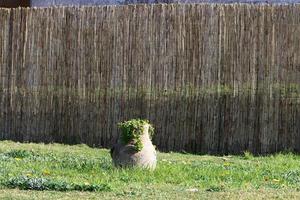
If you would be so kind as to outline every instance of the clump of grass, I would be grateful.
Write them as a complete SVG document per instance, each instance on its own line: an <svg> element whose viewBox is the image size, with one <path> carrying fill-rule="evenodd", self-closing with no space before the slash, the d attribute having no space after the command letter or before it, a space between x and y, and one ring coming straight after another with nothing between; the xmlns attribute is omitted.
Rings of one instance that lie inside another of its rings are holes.
<svg viewBox="0 0 300 200"><path fill-rule="evenodd" d="M126 121L118 124L118 126L121 130L122 131L121 140L124 144L127 144L132 141L134 142L134 144L136 151L138 151L142 150L143 146L141 139L142 138L140 138L144 131L144 126L148 124L149 126L149 131L150 137L152 137L154 133L154 129L152 125L147 120L135 119L131 119L133 120Z"/></svg>
<svg viewBox="0 0 300 200"><path fill-rule="evenodd" d="M33 152L32 151L22 150L13 150L3 153L3 155L8 157L15 158L24 158L29 157L33 155Z"/></svg>
<svg viewBox="0 0 300 200"><path fill-rule="evenodd" d="M26 176L18 176L8 179L9 180L3 182L2 185L7 186L5 187L14 189L17 188L23 190L35 190L42 191L46 190L63 191L70 191L74 190L79 191L110 191L111 189L109 185L105 184L87 184L89 183L81 184L67 183L67 182L59 180L54 180L43 178L34 178Z"/></svg>
<svg viewBox="0 0 300 200"><path fill-rule="evenodd" d="M247 151L245 151L243 157L245 160L249 160L254 158L253 154L251 152Z"/></svg>
<svg viewBox="0 0 300 200"><path fill-rule="evenodd" d="M300 188L300 170L290 170L286 172L282 175L283 180L284 179L291 184L298 184L299 186L299 190Z"/></svg>

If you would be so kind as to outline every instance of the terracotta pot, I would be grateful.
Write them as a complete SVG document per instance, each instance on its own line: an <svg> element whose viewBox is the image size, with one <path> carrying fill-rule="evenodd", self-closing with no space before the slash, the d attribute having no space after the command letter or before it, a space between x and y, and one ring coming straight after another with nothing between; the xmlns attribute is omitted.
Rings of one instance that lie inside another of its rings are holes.
<svg viewBox="0 0 300 200"><path fill-rule="evenodd" d="M139 167L151 169L155 169L157 160L156 157L156 152L155 148L152 143L151 140L148 130L149 130L149 125L144 125L144 130L142 136L141 134L141 139L143 146L142 150L138 152L135 148L134 143L135 142L131 141L127 144L123 144L121 140L119 139L118 143L114 145L112 149L111 150L111 155L114 165L118 167Z"/></svg>

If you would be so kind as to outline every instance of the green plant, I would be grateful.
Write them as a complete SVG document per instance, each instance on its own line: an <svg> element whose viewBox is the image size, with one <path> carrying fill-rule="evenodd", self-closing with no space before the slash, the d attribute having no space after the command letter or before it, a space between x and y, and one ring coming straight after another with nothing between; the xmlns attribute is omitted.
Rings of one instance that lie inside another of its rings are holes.
<svg viewBox="0 0 300 200"><path fill-rule="evenodd" d="M70 191L74 190L79 191L110 191L111 189L109 185L105 184L89 184L87 183L83 184L79 184L69 183L64 181L48 179L44 178L36 178L25 176L18 176L8 179L9 180L3 182L2 184L7 187L10 188L17 188L23 190L35 190L42 191L46 190L61 191Z"/></svg>
<svg viewBox="0 0 300 200"><path fill-rule="evenodd" d="M289 170L283 174L282 177L285 180L289 183L292 184L296 184L300 185L300 170Z"/></svg>
<svg viewBox="0 0 300 200"><path fill-rule="evenodd" d="M33 152L32 151L22 150L13 150L9 151L2 154L4 155L11 158L24 158L29 157L33 155Z"/></svg>
<svg viewBox="0 0 300 200"><path fill-rule="evenodd" d="M244 158L246 160L253 159L254 157L252 153L248 151L244 151L243 159Z"/></svg>
<svg viewBox="0 0 300 200"><path fill-rule="evenodd" d="M220 192L225 190L224 187L225 186L219 185L221 186L213 185L206 189L207 192Z"/></svg>
<svg viewBox="0 0 300 200"><path fill-rule="evenodd" d="M122 132L121 137L121 141L125 144L127 144L132 141L135 147L136 151L138 151L142 150L143 146L141 139L141 135L143 134L145 125L149 125L149 133L150 137L152 137L154 133L154 129L152 125L147 120L135 119L131 119L133 120L126 121L118 124L118 126L121 130Z"/></svg>
<svg viewBox="0 0 300 200"><path fill-rule="evenodd" d="M76 184L73 186L74 190L81 191L87 191L91 192L98 191L111 191L111 187L109 185L105 184L100 184L102 185L96 184Z"/></svg>
<svg viewBox="0 0 300 200"><path fill-rule="evenodd" d="M44 178L32 178L25 176L18 176L9 179L2 184L9 188L17 188L23 190L41 190L39 191L46 190L66 191L70 189L70 186L65 182L52 181Z"/></svg>

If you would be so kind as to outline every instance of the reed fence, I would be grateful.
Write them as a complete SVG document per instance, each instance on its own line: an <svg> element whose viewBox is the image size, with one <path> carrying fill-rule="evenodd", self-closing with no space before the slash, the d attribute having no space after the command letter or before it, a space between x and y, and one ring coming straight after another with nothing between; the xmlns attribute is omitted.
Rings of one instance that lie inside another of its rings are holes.
<svg viewBox="0 0 300 200"><path fill-rule="evenodd" d="M85 143L94 146L108 147L115 141L119 134L117 123L130 118L147 118L154 124L156 132L154 142L161 151L177 151L184 150L189 152L218 154L239 153L247 150L257 154L262 154L288 150L300 153L300 5L198 4L185 4L183 5L139 5L119 6L0 9L0 139L40 142Z"/></svg>

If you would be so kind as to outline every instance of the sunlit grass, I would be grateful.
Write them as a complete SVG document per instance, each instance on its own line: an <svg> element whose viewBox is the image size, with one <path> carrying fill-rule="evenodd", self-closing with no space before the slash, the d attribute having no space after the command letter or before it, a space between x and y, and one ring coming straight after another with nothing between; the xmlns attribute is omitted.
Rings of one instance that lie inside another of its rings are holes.
<svg viewBox="0 0 300 200"><path fill-rule="evenodd" d="M265 195L279 194L283 197L285 193L291 198L298 198L300 191L300 156L292 154L280 154L263 157L254 157L249 152L242 156L226 156L222 157L210 156L203 156L174 153L158 153L158 168L154 172L138 169L117 169L112 166L108 150L91 148L84 145L73 146L54 144L49 145L39 144L23 144L4 141L0 143L0 186L3 192L1 197L14 197L10 191L26 195L31 191L9 190L11 188L42 190L49 190L42 193L31 192L40 195L60 195L59 191L54 194L52 190L70 191L65 194L71 194L73 190L86 191L93 191L93 193L82 193L91 196L97 194L109 198L146 198L150 196L154 198L161 198L165 196L185 198L191 198L210 197L214 193L231 197L243 193L251 197L251 193L256 194L260 191L272 191ZM45 184L39 187L30 188L32 180L40 184Z"/></svg>

